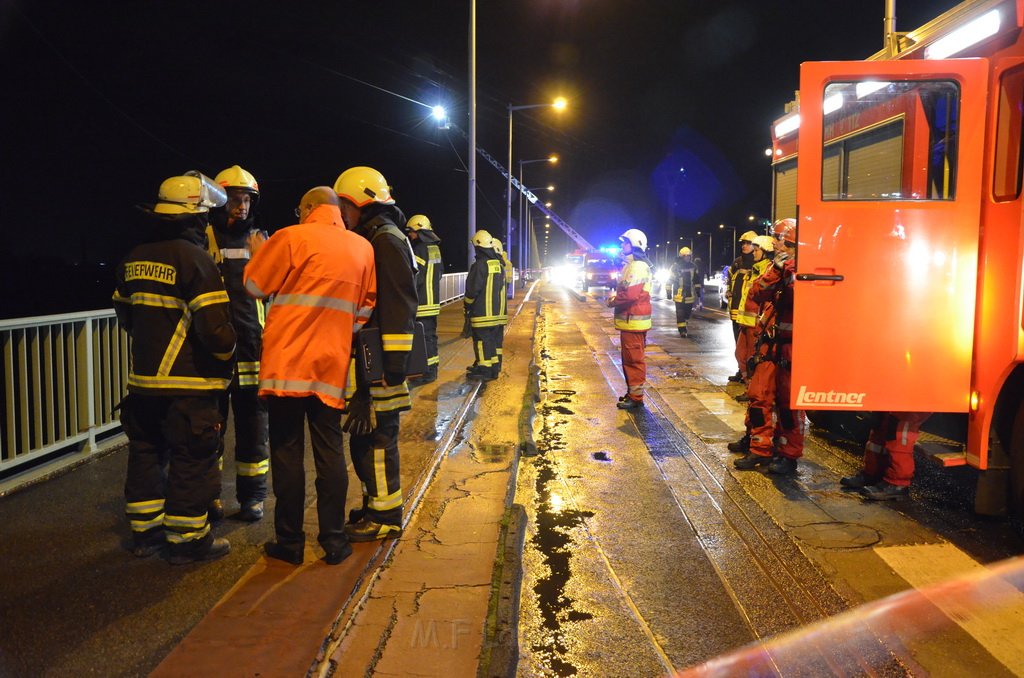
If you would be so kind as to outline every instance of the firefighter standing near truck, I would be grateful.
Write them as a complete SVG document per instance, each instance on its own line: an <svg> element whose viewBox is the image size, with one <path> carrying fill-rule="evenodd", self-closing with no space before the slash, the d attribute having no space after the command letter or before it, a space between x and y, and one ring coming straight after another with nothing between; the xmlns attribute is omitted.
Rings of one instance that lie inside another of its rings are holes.
<svg viewBox="0 0 1024 678"><path fill-rule="evenodd" d="M227 202L223 207L210 210L210 223L206 230L208 248L219 268L229 297L232 322L238 337L235 374L230 387L220 398L220 409L226 425L221 429L219 449L220 465L223 469L228 412L233 412L236 474L236 497L241 510L232 517L241 521L254 522L262 519L267 491L267 476L269 469L269 440L267 405L258 395L258 386L264 319L264 302L246 293L243 281L243 271L251 256L248 240L255 227L256 210L260 197L259 186L254 176L237 164L218 173L214 180L226 191ZM224 515L219 493L210 511L211 519L216 520Z"/></svg>
<svg viewBox="0 0 1024 678"><path fill-rule="evenodd" d="M679 251L677 259L671 266L669 277L672 298L675 305L676 321L679 336L684 338L688 336L687 324L692 312L695 296L695 279L696 271L690 247L682 247Z"/></svg>
<svg viewBox="0 0 1024 678"><path fill-rule="evenodd" d="M741 307L743 285L753 266L753 241L757 234L752 231L747 231L740 236L739 241L741 253L730 265L725 295L729 302L729 314L732 325L734 340L738 343L742 326L738 320ZM737 373L729 377L729 381L736 382L741 382L745 380L745 365L740 362L737 355L738 368Z"/></svg>
<svg viewBox="0 0 1024 678"><path fill-rule="evenodd" d="M762 303L750 297L750 291L755 280L764 274L771 265L774 249L774 239L769 236L754 236L752 247L752 262L750 270L745 274L740 291L739 313L737 315L737 322L741 329L737 342L735 353L736 360L741 367L741 381L748 386L752 371L750 361L754 354L755 342L762 329L758 325ZM749 397L745 390L735 398L740 402L747 402Z"/></svg>
<svg viewBox="0 0 1024 678"><path fill-rule="evenodd" d="M150 232L117 268L113 302L120 325L132 337L128 395L121 404L120 419L130 444L125 485L126 512L132 531L132 553L140 558L152 555L168 543L170 564L210 561L229 553L229 541L212 537L208 509L219 488L218 443L223 420L217 402L231 381L236 335L230 321L228 296L216 266L203 249L209 209L224 204L226 197L221 188L197 171L166 179L161 185L156 205L141 207L151 218Z"/></svg>
<svg viewBox="0 0 1024 678"><path fill-rule="evenodd" d="M637 229L628 229L619 237L622 247L621 254L625 261L615 292L608 298L607 305L614 309L614 325L620 332L620 346L623 372L627 386L627 393L620 397L616 407L628 410L643 408L646 377L645 349L647 332L651 327L651 264L646 254L647 242L646 234Z"/></svg>
<svg viewBox="0 0 1024 678"><path fill-rule="evenodd" d="M874 414L874 422L864 452L863 468L855 475L841 478L840 483L842 487L857 490L868 499L879 501L905 498L909 495L909 487L915 471L914 447L919 435L920 426L930 417L930 413L910 412L880 412Z"/></svg>
<svg viewBox="0 0 1024 678"><path fill-rule="evenodd" d="M427 359L427 372L416 378L409 380L410 385L418 385L430 383L437 379L439 362L437 331L437 323L440 310L440 280L443 273L443 264L440 246L441 239L433 230L430 220L425 215L415 215L406 222L406 233L411 243L417 266L416 281L418 302L416 318L423 325Z"/></svg>
<svg viewBox="0 0 1024 678"><path fill-rule="evenodd" d="M498 339L507 321L505 285L505 273L499 254L495 251L493 237L485 230L477 230L472 240L475 249L476 257L467 275L465 288L464 307L469 319L472 333L475 361L467 371L467 376L487 382L496 379L500 372L500 361L498 353Z"/></svg>
<svg viewBox="0 0 1024 678"><path fill-rule="evenodd" d="M755 367L748 390L750 401L747 412L750 434L749 451L744 457L735 461L734 466L740 470L757 470L765 466L770 473L786 475L795 473L798 459L802 456L806 428L804 412L790 409L793 323L793 285L795 281L796 223L794 219L781 219L773 227L776 254L772 264L763 275L753 281L749 297L762 304L770 303L771 307L764 310L764 329L756 343L754 357Z"/></svg>
<svg viewBox="0 0 1024 678"><path fill-rule="evenodd" d="M350 450L354 467L363 487L362 508L351 511L345 530L351 541L369 541L401 535L403 504L401 483L399 445L400 413L411 409L412 404L406 376L407 365L414 338L414 325L418 302L416 291L416 266L411 244L403 232L406 220L391 194L391 190L383 175L373 168L361 166L345 170L335 182L334 189L340 199L341 213L347 228L370 241L374 253L377 285L377 303L366 326L379 328L383 352L383 378L381 383L358 383L348 405L349 413L342 428L350 434Z"/></svg>

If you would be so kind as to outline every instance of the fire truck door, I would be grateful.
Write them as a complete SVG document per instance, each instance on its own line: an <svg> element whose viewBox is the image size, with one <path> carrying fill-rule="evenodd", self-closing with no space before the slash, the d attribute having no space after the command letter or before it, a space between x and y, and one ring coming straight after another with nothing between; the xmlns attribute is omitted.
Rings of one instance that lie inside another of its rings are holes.
<svg viewBox="0 0 1024 678"><path fill-rule="evenodd" d="M798 214L797 277L795 299L792 405L800 409L834 409L888 411L967 411L971 375L988 68L985 59L806 63L802 65L797 192Z"/></svg>

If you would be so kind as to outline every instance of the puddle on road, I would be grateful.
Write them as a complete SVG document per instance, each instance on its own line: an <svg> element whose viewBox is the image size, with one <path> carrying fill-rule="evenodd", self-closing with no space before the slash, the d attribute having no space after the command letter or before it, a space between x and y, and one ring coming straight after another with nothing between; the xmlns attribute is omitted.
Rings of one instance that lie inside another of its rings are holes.
<svg viewBox="0 0 1024 678"><path fill-rule="evenodd" d="M492 464L504 462L511 460L515 447L510 445L490 444L482 444L472 448L471 455L472 460L479 463Z"/></svg>
<svg viewBox="0 0 1024 678"><path fill-rule="evenodd" d="M608 452L604 451L599 451L592 454L592 458L598 461L603 462L611 462L612 460Z"/></svg>

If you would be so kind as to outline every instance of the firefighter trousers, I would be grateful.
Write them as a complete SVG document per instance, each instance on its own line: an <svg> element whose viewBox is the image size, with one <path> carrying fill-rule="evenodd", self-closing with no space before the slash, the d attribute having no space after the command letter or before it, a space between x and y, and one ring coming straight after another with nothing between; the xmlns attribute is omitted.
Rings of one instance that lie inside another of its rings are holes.
<svg viewBox="0 0 1024 678"><path fill-rule="evenodd" d="M222 426L218 450L219 464L222 471L225 451L225 437L229 412L233 414L233 427L235 440L236 498L240 505L264 501L267 496L267 477L270 461L267 402L259 396L257 387L240 387L234 382L219 398L219 409L226 425ZM218 486L217 498L221 496L221 487Z"/></svg>
<svg viewBox="0 0 1024 678"><path fill-rule="evenodd" d="M173 545L198 541L210 532L207 509L216 496L219 480L217 449L222 420L218 409L217 396L156 396L131 394L123 402L120 416L123 429L129 440L128 464L125 485L126 512L136 545L165 539Z"/></svg>
<svg viewBox="0 0 1024 678"><path fill-rule="evenodd" d="M363 508L368 519L383 525L401 526L403 501L400 476L399 437L399 412L377 412L376 417L376 428L368 435L350 435L349 445L354 469L362 484Z"/></svg>
<svg viewBox="0 0 1024 678"><path fill-rule="evenodd" d="M681 331L685 331L687 328L688 321L691 316L693 307L693 298L689 296L688 300L680 301L675 301L675 311L677 328Z"/></svg>
<svg viewBox="0 0 1024 678"><path fill-rule="evenodd" d="M341 410L327 405L315 396L290 397L268 396L267 401L270 425L271 464L273 469L273 488L276 501L274 520L277 542L291 551L301 553L305 542L304 523L306 475L304 466L305 448L305 426L308 421L316 476L315 483L319 532L317 541L327 550L339 548L348 541L343 529L348 482L341 428Z"/></svg>
<svg viewBox="0 0 1024 678"><path fill-rule="evenodd" d="M646 378L645 350L647 331L620 330L620 342L622 365L624 375L627 386L627 395L631 400L643 401Z"/></svg>
<svg viewBox="0 0 1024 678"><path fill-rule="evenodd" d="M881 412L881 421L872 428L868 441L865 446L864 463L864 474L873 479L883 479L893 485L909 486L915 472L914 447L919 435L919 428L929 417L931 413L903 412Z"/></svg>
<svg viewBox="0 0 1024 678"><path fill-rule="evenodd" d="M750 435L750 453L762 456L772 456L776 451L782 456L793 459L801 458L806 430L805 418L802 411L790 409L791 371L788 367L791 363L792 343L783 343L780 358L770 359L766 356L769 351L769 346L762 346L759 351L761 359L754 368L747 393L750 398L746 415L746 425Z"/></svg>
<svg viewBox="0 0 1024 678"><path fill-rule="evenodd" d="M744 325L738 323L736 324L740 329L736 341L735 356L738 366L740 375L747 379L751 378L751 371L748 364L750 359L754 355L755 339L755 327Z"/></svg>
<svg viewBox="0 0 1024 678"><path fill-rule="evenodd" d="M503 340L507 324L502 324L497 327L495 332L496 354L496 374L500 372L502 366L503 356Z"/></svg>
<svg viewBox="0 0 1024 678"><path fill-rule="evenodd" d="M436 375L439 363L438 341L437 334L438 315L418 317L416 320L423 324L427 362L428 373L432 373Z"/></svg>
<svg viewBox="0 0 1024 678"><path fill-rule="evenodd" d="M472 327L474 353L475 359L474 364L481 370L487 369L495 376L499 375L500 367L498 352L498 338L505 327L499 325L488 327Z"/></svg>

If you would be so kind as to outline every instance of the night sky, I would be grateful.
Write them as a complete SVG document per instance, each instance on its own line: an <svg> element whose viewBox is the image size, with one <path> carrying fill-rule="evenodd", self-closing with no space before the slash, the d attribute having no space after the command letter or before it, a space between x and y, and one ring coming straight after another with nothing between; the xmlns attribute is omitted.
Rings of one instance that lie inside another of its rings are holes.
<svg viewBox="0 0 1024 678"><path fill-rule="evenodd" d="M114 264L134 244L139 221L134 204L152 201L162 179L195 168L211 176L236 162L255 174L262 188L261 221L271 231L294 222L291 212L306 189L333 181L348 166L367 164L385 173L406 216L424 212L448 244L450 270L465 270L467 140L455 129L439 131L423 104L445 103L456 126L467 130L468 1L300 2L0 2L3 156L0 215L9 265L3 281L44 266ZM559 165L531 164L525 168L528 187L555 183L554 210L596 245L610 243L626 228L639 227L655 241L722 224L742 226L748 214L770 217L769 129L797 88L801 61L864 58L881 48L884 2L625 0L478 0L478 145L504 163L507 153L507 104L541 104L563 94L571 103L565 114L537 108L515 113L516 160L560 155ZM502 231L505 180L482 159L478 159L478 227ZM958 3L953 0L899 0L897 29L908 32ZM38 285L40 313L52 294L71 304L57 275ZM551 250L565 251L567 241L555 237Z"/></svg>

